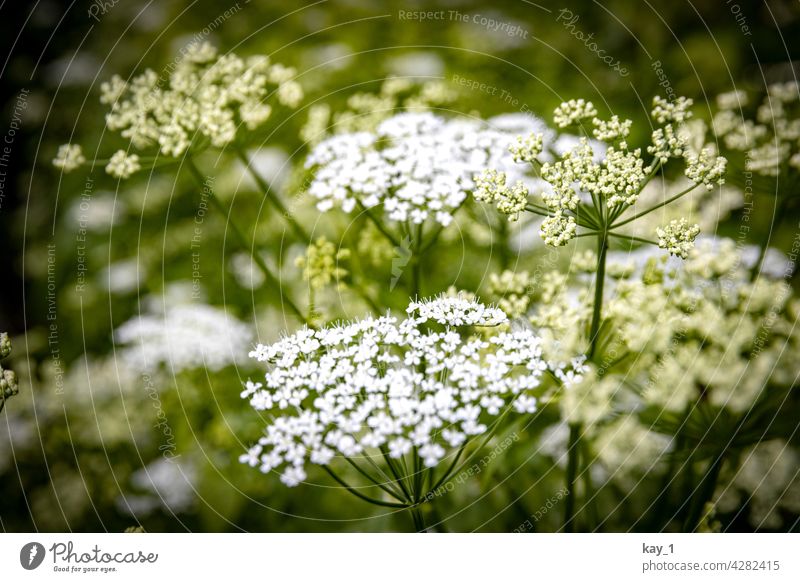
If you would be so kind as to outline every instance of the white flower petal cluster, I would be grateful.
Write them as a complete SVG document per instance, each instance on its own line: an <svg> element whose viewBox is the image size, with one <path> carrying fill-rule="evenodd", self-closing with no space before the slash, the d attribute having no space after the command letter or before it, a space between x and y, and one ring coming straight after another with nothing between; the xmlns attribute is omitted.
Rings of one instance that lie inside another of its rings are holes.
<svg viewBox="0 0 800 582"><path fill-rule="evenodd" d="M724 184L724 176L727 164L727 160L723 157L719 156L714 157L708 148L704 148L697 154L691 153L687 153L686 158L686 166L685 173L686 177L696 184L701 184L705 186L707 190L712 190L715 186Z"/></svg>
<svg viewBox="0 0 800 582"><path fill-rule="evenodd" d="M687 121L692 117L692 113L690 109L694 100L681 96L671 101L656 95L653 100L653 107L651 113L652 118L659 124L672 123L683 123Z"/></svg>
<svg viewBox="0 0 800 582"><path fill-rule="evenodd" d="M106 167L106 172L110 175L122 179L126 179L140 169L139 156L136 154L129 154L123 150L119 150L112 155Z"/></svg>
<svg viewBox="0 0 800 582"><path fill-rule="evenodd" d="M739 109L748 105L749 101L747 93L741 90L735 90L733 91L719 94L716 99L717 105L720 110L732 110Z"/></svg>
<svg viewBox="0 0 800 582"><path fill-rule="evenodd" d="M487 297L494 301L508 316L514 318L523 316L527 311L531 301L531 291L533 280L527 271L514 272L508 269L499 274L495 273L490 273L487 289Z"/></svg>
<svg viewBox="0 0 800 582"><path fill-rule="evenodd" d="M603 305L603 316L613 334L606 349L597 356L606 365L601 379L611 385L576 385L562 411L573 417L604 423L626 408L631 412L652 406L680 414L702 398L705 403L737 413L745 412L771 388L793 386L796 374L795 363L800 356L800 334L795 323L800 304L783 278L788 267L777 269L779 278L750 280L750 266L733 239L703 239L689 254L685 261L669 260L652 247L640 248L632 258L643 265L623 280L606 281L611 289ZM566 278L561 272L545 273L544 279L552 278L561 292L542 292L541 299L532 305L531 322L543 341L543 351L551 358L566 347L575 352L584 346L572 343L572 331L577 330L582 338L591 317L591 293L580 274ZM600 418L591 407L599 407L592 391L604 389L613 401ZM609 253L608 271L630 259L626 253ZM609 361L621 362L609 367Z"/></svg>
<svg viewBox="0 0 800 582"><path fill-rule="evenodd" d="M549 215L541 208L529 207L533 213L546 215L539 229L540 235L548 245L563 246L576 236L578 225L589 228L598 226L596 217L607 215L597 207L600 203L607 207L616 220L626 208L637 203L643 190L661 166L671 158L683 158L686 164L685 175L697 185L703 184L708 190L724 183L725 158L712 155L712 148L695 148L695 141L705 142L706 125L690 122L692 100L681 97L670 102L656 96L652 115L662 125L652 132L652 144L646 150L653 158L650 164L645 164L640 149L630 150L626 140L631 131L632 121L614 116L607 120L599 119L592 103L579 99L566 102L557 108L554 115L556 125L563 127L585 119L591 120L597 142L586 137L562 136L556 139L542 131L531 133L528 138L519 137L511 149L515 163L523 162L532 168L535 179L542 187L538 193L549 211ZM479 188L475 195L478 200L494 203L517 218L516 212L528 208L528 188L523 189L522 181L516 193L505 186L507 178L503 172L489 167L477 180Z"/></svg>
<svg viewBox="0 0 800 582"><path fill-rule="evenodd" d="M53 161L54 166L61 169L65 173L71 172L79 167L87 161L83 154L81 146L76 144L62 144L59 148L56 156Z"/></svg>
<svg viewBox="0 0 800 582"><path fill-rule="evenodd" d="M336 135L323 141L313 149L306 161L306 167L315 169L315 174L308 191L317 201L317 208L323 213L337 206L349 214L359 204L368 209L380 206L389 220L420 224L431 218L445 227L452 222L454 213L464 202L475 187L473 176L480 168L513 165L508 149L516 136L476 121L464 120L447 120L428 112L400 113L381 122L375 132L360 132ZM517 187L513 192L516 200L522 193Z"/></svg>
<svg viewBox="0 0 800 582"><path fill-rule="evenodd" d="M136 149L157 148L162 155L176 157L183 155L197 139L204 139L216 148L233 142L241 125L250 130L256 129L270 117L272 107L266 102L274 91L279 103L289 107L296 107L302 97L302 88L293 79L295 71L279 64L271 64L266 56L239 57L231 53L219 55L211 44L204 42L190 45L177 60L166 79L150 69L128 82L115 75L109 82L103 84L101 101L112 108L105 118L109 129L120 132Z"/></svg>
<svg viewBox="0 0 800 582"><path fill-rule="evenodd" d="M652 155L659 163L665 163L671 158L677 158L683 156L686 146L686 139L682 136L680 131L676 132L674 128L670 123L653 131L652 136L652 145L648 147L648 153Z"/></svg>
<svg viewBox="0 0 800 582"><path fill-rule="evenodd" d="M565 128L576 124L585 119L590 119L596 117L598 112L592 102L581 99L572 99L561 104L554 110L553 119L554 123L560 128Z"/></svg>
<svg viewBox="0 0 800 582"><path fill-rule="evenodd" d="M594 117L593 122L595 128L592 132L599 141L611 142L619 140L623 140L629 135L632 124L632 120L628 119L622 120L615 114L608 121Z"/></svg>
<svg viewBox="0 0 800 582"><path fill-rule="evenodd" d="M577 233L577 224L575 220L572 216L566 215L559 209L553 216L545 218L542 223L540 229L540 235L546 244L557 247L566 245Z"/></svg>
<svg viewBox="0 0 800 582"><path fill-rule="evenodd" d="M504 331L488 336L463 334L472 326L494 326L508 321L503 311L457 296L411 303L402 322L390 314L318 330L304 329L271 345L258 345L250 356L269 365L263 382L248 382L242 394L256 410L272 413L263 437L239 460L265 472L280 469L282 482L291 487L306 479L306 464L328 465L335 457L365 455L370 449L383 448L392 458L400 458L416 449L426 467L435 467L448 452L487 430L489 422L509 406L521 414L536 411L536 391L549 364L542 358L540 339L530 331ZM559 369L560 376L569 381L568 370Z"/></svg>
<svg viewBox="0 0 800 582"><path fill-rule="evenodd" d="M741 90L717 96L719 110L715 115L712 123L715 134L728 149L745 152L746 170L765 176L778 176L783 170L800 171L800 87L796 81L769 85L766 93L760 101L753 99Z"/></svg>
<svg viewBox="0 0 800 582"><path fill-rule="evenodd" d="M201 368L217 371L238 361L239 354L246 352L252 339L250 328L221 309L204 304L185 304L168 307L165 314L147 314L130 319L115 331L115 341L124 347L123 356L133 368L143 371L153 371L163 364L176 373L185 370Z"/></svg>
<svg viewBox="0 0 800 582"><path fill-rule="evenodd" d="M690 225L684 217L679 220L672 220L668 225L656 229L659 247L668 250L670 254L685 259L694 246L694 240L700 232L700 227L696 224Z"/></svg>
<svg viewBox="0 0 800 582"><path fill-rule="evenodd" d="M503 214L509 215L509 220L514 221L519 218L519 213L523 211L527 204L529 192L527 187L520 179L512 187L506 186L506 174L493 169L489 169L474 178L476 186L474 196L476 200L496 205L499 212Z"/></svg>
<svg viewBox="0 0 800 582"><path fill-rule="evenodd" d="M526 137L518 136L516 142L512 144L509 148L515 162L520 163L536 161L543 150L544 140L544 133L531 133Z"/></svg>
<svg viewBox="0 0 800 582"><path fill-rule="evenodd" d="M781 439L763 441L743 452L741 464L728 483L722 481L718 488L722 496L718 503L721 511L738 511L744 500L749 508L747 512L750 523L758 529L777 529L786 523L786 517L800 512L800 476L797 469L800 464L800 452L790 443Z"/></svg>

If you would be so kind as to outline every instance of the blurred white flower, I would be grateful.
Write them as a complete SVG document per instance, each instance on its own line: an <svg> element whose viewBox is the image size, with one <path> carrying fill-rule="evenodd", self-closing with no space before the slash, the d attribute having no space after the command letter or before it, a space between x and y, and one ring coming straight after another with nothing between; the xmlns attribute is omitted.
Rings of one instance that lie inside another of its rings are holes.
<svg viewBox="0 0 800 582"><path fill-rule="evenodd" d="M162 365L177 373L183 370L202 368L217 371L238 361L250 345L252 334L249 327L234 318L221 309L204 304L189 304L169 307L163 315L148 314L131 319L116 330L115 341L124 347L123 356L134 368L144 371L151 371Z"/></svg>

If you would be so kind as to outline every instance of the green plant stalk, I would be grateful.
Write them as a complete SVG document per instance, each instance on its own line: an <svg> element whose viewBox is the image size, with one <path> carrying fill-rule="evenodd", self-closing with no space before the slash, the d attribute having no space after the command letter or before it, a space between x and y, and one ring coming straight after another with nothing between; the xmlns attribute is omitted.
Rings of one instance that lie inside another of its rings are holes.
<svg viewBox="0 0 800 582"><path fill-rule="evenodd" d="M575 501L578 468L580 452L580 438L581 428L580 424L575 423L570 425L568 448L567 475L566 480L567 489L568 493L565 500L565 510L563 530L568 533L574 533L576 530L575 510L576 500Z"/></svg>
<svg viewBox="0 0 800 582"><path fill-rule="evenodd" d="M415 235L411 259L411 285L410 292L413 300L417 300L420 296L421 288L422 252L421 254L422 242L423 226L421 222L417 227Z"/></svg>
<svg viewBox="0 0 800 582"><path fill-rule="evenodd" d="M421 509L419 505L416 505L409 508L409 511L411 514L414 526L414 531L417 533L425 533L426 528L424 520Z"/></svg>
<svg viewBox="0 0 800 582"><path fill-rule="evenodd" d="M300 225L294 218L260 173L254 168L244 152L237 149L236 154L251 176L254 180L264 196L281 214L289 226L294 232L296 237L302 241L306 242L310 240L310 236Z"/></svg>
<svg viewBox="0 0 800 582"><path fill-rule="evenodd" d="M602 232L598 233L597 266L595 280L595 288L592 318L589 333L590 347L587 355L590 360L594 357L597 347L601 322L606 263L608 244L607 222L604 215ZM565 504L564 531L569 532L575 532L575 527L576 483L581 445L580 440L582 429L581 423L572 423L570 427L566 481L568 495ZM590 495L588 489L585 494Z"/></svg>
<svg viewBox="0 0 800 582"><path fill-rule="evenodd" d="M714 458L706 471L697 487L697 491L693 497L690 506L684 525L684 532L694 532L697 528L702 518L702 514L704 506L713 496L721 470L724 464L727 447L724 447Z"/></svg>
<svg viewBox="0 0 800 582"><path fill-rule="evenodd" d="M400 503L388 502L372 498L361 493L356 490L341 478L331 469L327 466L323 465L322 468L338 483L348 491L360 499L372 504L384 507L388 507L402 509L408 508L410 506L405 503Z"/></svg>
<svg viewBox="0 0 800 582"><path fill-rule="evenodd" d="M696 189L698 185L695 184L668 199L661 202L620 222L612 221L610 226L617 227L622 226L638 219L677 200Z"/></svg>
<svg viewBox="0 0 800 582"><path fill-rule="evenodd" d="M608 246L608 234L605 230L598 235L597 263L597 267L595 279L595 288L592 317L589 334L590 346L587 358L591 359L595 356L599 335L601 321L605 276L606 262Z"/></svg>
<svg viewBox="0 0 800 582"><path fill-rule="evenodd" d="M209 196L213 204L226 219L237 240L242 249L246 251L268 280L275 284L281 295L282 303L286 304L301 322L311 327L311 323L299 308L286 294L281 287L279 279L273 273L263 260L248 242L242 231L231 217L229 212L222 203L213 191L209 188ZM187 165L194 178L202 189L206 187L202 174L190 157L187 161Z"/></svg>

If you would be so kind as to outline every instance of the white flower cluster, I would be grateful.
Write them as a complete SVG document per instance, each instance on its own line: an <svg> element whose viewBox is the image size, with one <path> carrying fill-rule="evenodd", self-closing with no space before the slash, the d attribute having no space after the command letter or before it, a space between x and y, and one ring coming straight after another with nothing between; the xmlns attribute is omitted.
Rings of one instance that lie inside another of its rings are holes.
<svg viewBox="0 0 800 582"><path fill-rule="evenodd" d="M572 418L604 423L625 409L631 412L652 406L679 414L702 399L705 403L739 414L750 409L769 389L794 385L796 373L795 363L800 355L800 334L795 323L800 303L782 278L771 280L763 277L751 283L747 262L732 239L703 239L683 262L668 259L652 247L644 247L633 254L609 253L608 271L616 270L616 265L631 260L639 264L618 280L606 281L611 291L603 306L603 315L612 334L598 360L604 362L602 377L574 385L562 406L562 413ZM541 299L532 305L531 322L542 341L543 352L551 359L561 359L560 353L580 353L591 314L592 296L581 275L568 278L557 270L543 275ZM607 394L601 408L597 392ZM786 264L775 273L784 277Z"/></svg>
<svg viewBox="0 0 800 582"><path fill-rule="evenodd" d="M419 112L451 104L455 99L458 93L445 82L440 80L430 80L418 82L408 78L390 77L383 82L378 93L356 93L347 99L347 109L332 114L330 106L326 104L315 104L309 108L308 120L301 130L300 137L311 146L315 146L332 133L337 134L364 132L374 132L381 122L402 110Z"/></svg>
<svg viewBox="0 0 800 582"><path fill-rule="evenodd" d="M797 470L800 465L800 454L795 446L783 440L763 441L742 453L742 463L728 483L721 484L718 488L722 494L717 504L722 511L736 511L742 506L742 501L746 501L750 523L759 529L778 529L786 522L785 514L791 515L800 512L800 475Z"/></svg>
<svg viewBox="0 0 800 582"><path fill-rule="evenodd" d="M685 259L694 246L694 240L700 232L700 227L696 224L690 225L684 217L679 220L672 220L668 225L656 229L659 247L667 250L671 255L678 256Z"/></svg>
<svg viewBox="0 0 800 582"><path fill-rule="evenodd" d="M122 179L126 179L132 175L141 168L139 161L139 156L136 154L129 154L122 149L112 155L106 168L107 173L112 176Z"/></svg>
<svg viewBox="0 0 800 582"><path fill-rule="evenodd" d="M767 88L767 93L757 105L754 116L749 106L751 101L744 91L736 91L719 95L716 100L719 110L713 118L713 128L715 133L729 149L746 152L746 169L765 176L776 176L785 168L800 170L800 85L796 81L773 84Z"/></svg>
<svg viewBox="0 0 800 582"><path fill-rule="evenodd" d="M301 87L293 80L296 71L279 64L271 64L266 56L239 57L231 53L219 55L213 46L205 42L192 44L180 58L166 80L150 69L128 82L117 76L102 85L102 102L111 107L105 119L110 130L118 131L138 149L157 147L161 155L175 157L183 155L197 139L203 139L217 147L222 147L234 141L240 124L253 131L271 116L272 108L266 101L274 91L279 103L296 108L303 95ZM120 174L119 163L109 167Z"/></svg>
<svg viewBox="0 0 800 582"><path fill-rule="evenodd" d="M686 145L686 140L681 136L680 132L676 132L673 126L669 124L653 131L652 136L652 145L648 147L648 153L652 155L656 160L662 164L667 162L671 158L681 157L684 153Z"/></svg>
<svg viewBox="0 0 800 582"><path fill-rule="evenodd" d="M576 124L585 119L591 119L597 116L597 111L592 102L581 99L572 99L559 105L554 111L553 118L555 124L560 128L565 128Z"/></svg>
<svg viewBox="0 0 800 582"><path fill-rule="evenodd" d="M724 178L727 162L725 158L720 156L713 157L709 149L704 148L697 154L691 153L687 153L686 158L687 165L685 171L685 176L697 185L703 184L707 190L712 190L716 185L724 185Z"/></svg>
<svg viewBox="0 0 800 582"><path fill-rule="evenodd" d="M554 215L544 219L540 227L539 234L547 245L557 247L566 245L577 233L577 224L574 217L567 215L559 209Z"/></svg>
<svg viewBox="0 0 800 582"><path fill-rule="evenodd" d="M531 133L528 137L518 136L517 141L510 146L509 150L512 155L515 162L519 163L536 161L542 152L544 143L544 135L541 133Z"/></svg>
<svg viewBox="0 0 800 582"><path fill-rule="evenodd" d="M271 345L258 345L250 356L270 365L263 382L248 382L242 394L256 410L271 411L272 417L261 440L239 459L266 472L280 468L282 482L291 487L306 479L306 463L327 465L337 456L367 455L370 449L383 448L395 460L416 450L427 468L436 466L452 448L460 447L469 439L486 431L488 422L510 406L519 413L533 413L537 406L536 390L548 365L542 358L540 340L530 331L503 331L487 337L463 335L472 326L494 326L507 321L506 315L497 309L458 296L411 303L402 322L390 314L320 330L304 329ZM569 381L568 371L557 369L559 376ZM444 326L437 331L433 324Z"/></svg>
<svg viewBox="0 0 800 582"><path fill-rule="evenodd" d="M672 123L683 123L692 117L692 113L690 109L693 104L693 100L682 96L678 97L672 101L656 96L653 98L653 107L651 113L652 118L659 124Z"/></svg>
<svg viewBox="0 0 800 582"><path fill-rule="evenodd" d="M632 124L632 120L626 119L621 121L617 115L613 115L610 120L606 121L595 117L593 121L595 128L592 132L599 141L612 142L618 140L623 140L629 135Z"/></svg>
<svg viewBox="0 0 800 582"><path fill-rule="evenodd" d="M186 304L168 307L164 315L149 314L136 317L123 324L115 333L116 343L127 346L122 354L131 366L142 371L151 371L163 364L176 373L184 370L202 368L217 371L237 361L238 355L248 350L252 336L250 328L218 308L201 304Z"/></svg>
<svg viewBox="0 0 800 582"><path fill-rule="evenodd" d="M79 167L87 161L83 154L81 146L76 144L62 144L59 148L56 156L53 161L54 166L61 169L65 173L71 172Z"/></svg>
<svg viewBox="0 0 800 582"><path fill-rule="evenodd" d="M317 201L317 208L323 213L337 206L349 214L360 204L367 209L379 206L390 220L420 224L431 218L443 226L450 224L456 211L475 188L474 175L479 168L513 165L507 150L516 135L472 120L448 120L427 112L398 114L381 122L375 132L360 132L336 135L323 141L313 149L306 161L306 167L315 169L315 174L308 191ZM518 206L523 193L519 186L509 189L509 213Z"/></svg>
<svg viewBox="0 0 800 582"><path fill-rule="evenodd" d="M509 188L506 183L507 177L504 172L498 172L492 168L475 177L476 186L474 196L476 200L496 205L500 213L509 215L509 220L514 221L518 219L519 215L526 207L529 193L528 189L522 181L518 181Z"/></svg>
<svg viewBox="0 0 800 582"><path fill-rule="evenodd" d="M646 151L654 157L650 164L645 164L640 149L630 150L627 143L633 121L613 116L607 120L599 118L592 103L579 99L563 103L554 111L554 121L560 128L585 120L591 120L596 141L583 137L563 136L555 141L551 132L544 127L524 138L519 136L509 149L516 163L525 163L532 168L536 180L520 181L515 188L506 188L506 174L490 167L477 178L478 188L475 195L478 200L496 204L501 211L517 219L519 212L526 209L545 216L538 232L547 245L563 246L578 234L578 225L592 227L592 219L581 222L579 211L586 216L607 214L596 206L601 203L613 212L608 213L618 218L626 207L636 204L642 191L659 168L671 158L684 158L686 175L695 185L703 185L709 190L724 183L725 158L712 156L710 148L695 148L695 141L705 141L705 128L690 124L692 100L681 97L670 102L656 96L652 112L653 118L662 125L652 132L652 142ZM529 191L540 183L542 187L539 193L547 211L528 202Z"/></svg>
<svg viewBox="0 0 800 582"><path fill-rule="evenodd" d="M513 318L523 316L527 311L531 301L531 288L533 284L533 280L527 271L514 272L508 269L499 274L495 273L490 274L487 289L487 296L495 302L508 316Z"/></svg>

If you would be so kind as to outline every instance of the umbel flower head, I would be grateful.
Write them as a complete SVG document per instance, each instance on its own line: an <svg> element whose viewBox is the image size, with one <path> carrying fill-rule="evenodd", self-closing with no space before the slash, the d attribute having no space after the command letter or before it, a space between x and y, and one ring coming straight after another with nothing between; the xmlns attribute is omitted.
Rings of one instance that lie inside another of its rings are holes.
<svg viewBox="0 0 800 582"><path fill-rule="evenodd" d="M145 314L129 320L116 330L115 339L117 343L125 346L122 355L132 368L145 372L152 371L165 364L173 372L201 368L217 371L235 362L238 354L245 351L251 339L251 331L247 326L217 307L201 304L181 304L167 307L165 314Z"/></svg>
<svg viewBox="0 0 800 582"><path fill-rule="evenodd" d="M399 113L381 122L375 132L359 132L336 135L323 141L313 149L306 161L306 167L314 169L315 173L308 192L317 200L317 209L324 213L337 206L349 214L359 205L366 209L381 207L388 220L420 224L431 218L443 226L450 225L455 212L475 188L474 174L481 168L513 165L508 149L514 141L515 134L478 121L458 119L448 120L428 112ZM518 211L517 201L524 195L519 186L509 189L513 199L507 210L511 215Z"/></svg>
<svg viewBox="0 0 800 582"><path fill-rule="evenodd" d="M295 71L280 64L271 64L266 56L240 57L232 53L219 55L215 47L207 42L190 44L161 75L150 69L127 82L117 75L101 86L101 103L111 107L105 118L108 127L130 141L132 149L156 151L162 156L180 157L196 145L222 147L232 143L241 129L254 130L268 120L273 110L268 99L275 94L278 103L294 109L303 97L302 87L294 80ZM126 178L140 168L138 155L120 150L110 160L106 168L113 177ZM85 162L78 145L64 145L53 163L66 171L73 170Z"/></svg>
<svg viewBox="0 0 800 582"><path fill-rule="evenodd" d="M560 129L576 125L586 133L591 129L592 140L588 135L573 139L571 147L561 147L542 132L519 138L508 148L515 162L528 165L530 174L543 186L538 193L531 186L530 193L539 195L541 203L529 199L529 189L522 180L508 188L505 174L490 167L477 177L476 199L496 205L499 211L516 220L522 210L545 216L540 228L540 235L549 246L563 246L576 236L580 227L617 236L613 229L645 215L657 207L638 213L629 220L623 218L624 212L636 204L642 191L664 164L675 158L683 159L686 174L693 186L679 197L700 186L709 190L724 183L725 158L714 155L713 147L694 147L690 140L696 132L685 127L691 115L692 100L683 97L670 101L657 97L653 101L652 117L658 125L652 133L652 140L646 151L653 157L646 163L641 149L630 149L627 142L633 122L615 115L608 119L601 119L592 103L581 99L564 102L554 112L553 121ZM684 256L696 234L681 238L683 251L675 253Z"/></svg>
<svg viewBox="0 0 800 582"><path fill-rule="evenodd" d="M769 86L766 93L760 101L750 98L744 91L735 91L717 96L718 113L713 118L713 131L730 150L745 152L746 170L765 176L777 176L784 171L800 172L800 85L796 81L777 83Z"/></svg>
<svg viewBox="0 0 800 582"><path fill-rule="evenodd" d="M240 460L266 472L279 469L283 483L291 487L305 480L307 463L328 466L337 456L360 457L378 448L394 460L416 451L424 466L432 469L451 451L486 431L493 419L510 408L521 414L537 410L537 390L547 369L566 379L565 367L551 365L543 359L539 338L530 331L501 331L492 335L469 335L471 328L505 324L508 316L500 310L459 296L410 303L402 320L390 314L317 330L304 329L271 345L258 345L250 356L269 365L263 382L248 382L242 394L256 410L270 412L264 436Z"/></svg>

